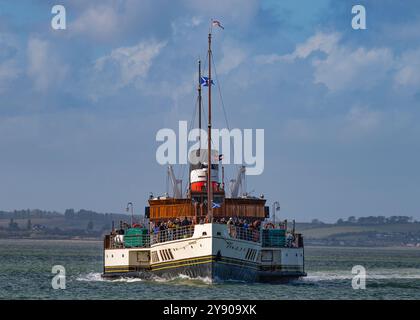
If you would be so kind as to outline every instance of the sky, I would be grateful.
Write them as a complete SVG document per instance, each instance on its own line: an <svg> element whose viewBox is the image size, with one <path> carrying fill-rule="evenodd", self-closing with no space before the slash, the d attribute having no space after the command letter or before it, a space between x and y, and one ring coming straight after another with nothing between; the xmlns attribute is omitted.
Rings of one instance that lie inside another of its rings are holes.
<svg viewBox="0 0 420 320"><path fill-rule="evenodd" d="M405 215L420 219L420 148L420 2L380 0L362 1L303 0L295 1L218 0L209 1L187 0L64 0L60 2L66 9L66 30L53 30L51 9L58 2L46 0L0 1L0 210L36 208L63 212L66 208L89 209L101 212L123 212L128 201L133 202L137 213L143 212L150 191L157 195L166 192L166 168L156 162L156 132L162 128L177 129L179 120L191 121L196 101L196 72L198 59L205 60L209 23L212 18L220 21L226 29L214 31L213 51L220 89L230 128L263 128L265 132L265 167L262 175L247 177L247 190L254 195L264 194L268 205L279 200L281 209L277 217L309 222L315 218L330 222L351 216L384 215ZM367 30L352 30L352 6L360 4L366 7ZM214 89L214 127L226 128L221 99ZM176 168L176 174L186 180L186 168ZM228 181L235 173L235 168L227 168Z"/></svg>

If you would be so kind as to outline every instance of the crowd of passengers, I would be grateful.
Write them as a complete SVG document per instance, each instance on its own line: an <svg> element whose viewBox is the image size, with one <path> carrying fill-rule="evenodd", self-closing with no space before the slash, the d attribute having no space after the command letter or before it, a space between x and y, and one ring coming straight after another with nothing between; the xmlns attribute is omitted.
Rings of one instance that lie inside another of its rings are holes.
<svg viewBox="0 0 420 320"><path fill-rule="evenodd" d="M151 222L149 230L153 240L153 242L160 242L179 239L192 236L193 232L193 228L182 228L196 224L194 219L189 219L187 216L182 219L177 218L173 220L155 222ZM261 225L261 220L258 219L251 221L244 219L233 217L227 219L223 217L222 218L214 220L214 223L226 224L230 226L229 231L232 237L248 240L257 240L258 236L258 231ZM202 224L208 222L207 219L200 219L197 223ZM232 228L234 227L240 227L238 228Z"/></svg>
<svg viewBox="0 0 420 320"><path fill-rule="evenodd" d="M151 233L157 233L169 229L184 227L190 226L195 224L195 219L189 219L188 217L184 217L184 219L177 218L173 220L164 221L156 222L157 223L151 222L150 229ZM240 227L246 229L259 229L261 225L261 220L257 219L250 221L246 219L236 218L238 217L232 217L228 219L222 217L222 218L213 220L214 224L215 223L225 224ZM199 224L208 223L207 219L200 218Z"/></svg>
<svg viewBox="0 0 420 320"><path fill-rule="evenodd" d="M182 220L178 218L171 220L154 222L150 222L149 234L152 243L162 242L191 237L195 229L187 227L195 225L197 220L195 218L191 219L185 216ZM250 220L243 218L233 217L227 218L223 217L221 218L215 218L212 222L227 225L229 234L234 238L250 241L259 241L260 235L261 220L259 219ZM294 246L294 237L289 233L287 240L288 246ZM198 223L201 224L209 222L206 217L198 220ZM274 224L269 223L263 228L276 228ZM145 226L141 224L136 224L132 226L134 227L144 228ZM124 234L123 228L119 229L116 234ZM283 228L285 227L284 222L278 224L278 227ZM128 223L121 226L129 227Z"/></svg>

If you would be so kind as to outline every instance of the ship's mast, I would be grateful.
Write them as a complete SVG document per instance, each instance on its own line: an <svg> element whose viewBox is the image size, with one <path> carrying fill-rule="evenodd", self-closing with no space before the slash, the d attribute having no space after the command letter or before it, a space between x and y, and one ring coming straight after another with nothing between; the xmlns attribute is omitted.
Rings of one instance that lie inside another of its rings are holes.
<svg viewBox="0 0 420 320"><path fill-rule="evenodd" d="M199 139L200 143L199 147L199 151L200 153L201 145L201 131L202 125L201 121L202 121L201 117L202 111L202 98L201 75L201 60L198 61L199 66L198 85L198 103L199 115L198 119L199 133Z"/></svg>
<svg viewBox="0 0 420 320"><path fill-rule="evenodd" d="M208 140L208 159L207 182L207 200L208 218L211 223L213 219L212 204L213 206L212 195L211 169L211 126L212 128L211 119L211 64L212 66L211 58L212 54L211 49L211 30L208 36L208 59L209 63L208 74L208 132L207 136Z"/></svg>

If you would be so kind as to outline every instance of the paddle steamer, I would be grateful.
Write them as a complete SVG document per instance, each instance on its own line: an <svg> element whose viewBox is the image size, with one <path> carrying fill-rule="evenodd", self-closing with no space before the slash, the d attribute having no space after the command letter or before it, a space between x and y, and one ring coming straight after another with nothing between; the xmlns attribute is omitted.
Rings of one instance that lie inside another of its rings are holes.
<svg viewBox="0 0 420 320"><path fill-rule="evenodd" d="M200 63L198 88L199 126L201 130L201 89L204 84L208 89L208 116L207 149L201 148L190 153L189 174L189 184L187 194L183 197L171 166L167 171L173 183L174 195L158 197L151 196L145 209L146 224L141 225L122 223L104 237L104 264L103 277L107 278L132 276L145 278L155 275L165 278L171 278L183 275L206 278L211 281L236 280L250 282L276 282L305 276L303 236L295 232L294 223L292 228L288 228L287 221L276 224L270 217L269 209L263 196L253 197L245 193L239 194L241 182L245 176L246 167L240 166L236 180L231 181L229 197L225 192L224 171L222 166L222 182L219 181L219 161L218 150L211 150L211 90L212 84L211 63L212 55L211 46L212 35L211 28L208 37L208 74L203 85Z"/></svg>

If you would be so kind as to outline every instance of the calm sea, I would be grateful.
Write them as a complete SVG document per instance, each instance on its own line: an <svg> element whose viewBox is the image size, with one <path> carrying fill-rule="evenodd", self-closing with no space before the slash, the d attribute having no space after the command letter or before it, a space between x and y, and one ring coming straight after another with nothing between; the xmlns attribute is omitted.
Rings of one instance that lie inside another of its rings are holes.
<svg viewBox="0 0 420 320"><path fill-rule="evenodd" d="M197 299L373 299L420 299L420 248L351 248L309 247L305 248L308 277L286 284L273 285L267 284L253 284L229 282L217 284L210 284L204 279L191 279L182 275L172 280L165 280L157 278L153 280L131 279L123 279L110 281L101 279L102 261L102 242L77 241L0 240L0 299L189 299L193 297ZM353 290L351 283L353 275L350 271L354 265L363 265L367 271L366 290ZM52 276L51 270L53 265L63 265L66 269L66 290L54 290L51 285Z"/></svg>

